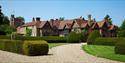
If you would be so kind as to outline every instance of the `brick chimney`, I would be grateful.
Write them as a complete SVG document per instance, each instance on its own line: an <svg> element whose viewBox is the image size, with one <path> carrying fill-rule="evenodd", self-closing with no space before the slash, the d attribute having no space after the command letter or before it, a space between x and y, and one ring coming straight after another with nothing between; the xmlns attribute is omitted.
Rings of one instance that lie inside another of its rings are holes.
<svg viewBox="0 0 125 63"><path fill-rule="evenodd" d="M35 22L35 18L33 16L32 21L33 22Z"/></svg>
<svg viewBox="0 0 125 63"><path fill-rule="evenodd" d="M89 14L88 17L88 21L91 21L91 14Z"/></svg>
<svg viewBox="0 0 125 63"><path fill-rule="evenodd" d="M36 17L36 21L40 21L40 17Z"/></svg>

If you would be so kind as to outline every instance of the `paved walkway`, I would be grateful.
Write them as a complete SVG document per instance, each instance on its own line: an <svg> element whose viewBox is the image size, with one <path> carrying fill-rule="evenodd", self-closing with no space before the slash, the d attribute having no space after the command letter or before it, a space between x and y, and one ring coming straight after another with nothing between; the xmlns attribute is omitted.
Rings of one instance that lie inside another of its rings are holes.
<svg viewBox="0 0 125 63"><path fill-rule="evenodd" d="M81 48L81 45L83 44L68 44L66 45L58 46L54 48L53 48L49 51L49 55L45 56L29 56L21 55L13 53L2 51L0 51L0 63L121 63L123 62L114 61L102 58L99 58L88 54L84 52Z"/></svg>

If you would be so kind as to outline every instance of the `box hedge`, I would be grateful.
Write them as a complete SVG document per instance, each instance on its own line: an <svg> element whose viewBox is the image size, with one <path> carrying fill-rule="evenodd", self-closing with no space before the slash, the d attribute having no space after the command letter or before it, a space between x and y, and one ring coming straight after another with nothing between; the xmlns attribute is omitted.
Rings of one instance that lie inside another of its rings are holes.
<svg viewBox="0 0 125 63"><path fill-rule="evenodd" d="M118 54L124 54L125 56L125 38L120 40L116 43L115 48L115 53Z"/></svg>
<svg viewBox="0 0 125 63"><path fill-rule="evenodd" d="M98 45L104 45L111 46L115 46L115 44L122 38L109 38L99 37L101 38L97 38L93 43L93 44Z"/></svg>
<svg viewBox="0 0 125 63"><path fill-rule="evenodd" d="M40 41L24 41L23 47L23 51L25 55L33 56L40 55L44 55L48 54L49 48L48 43L47 42L43 40L38 40Z"/></svg>
<svg viewBox="0 0 125 63"><path fill-rule="evenodd" d="M22 54L22 49L23 41L17 40L12 40L4 39L0 39L0 50L8 51L11 52L18 53Z"/></svg>
<svg viewBox="0 0 125 63"><path fill-rule="evenodd" d="M49 43L59 43L63 42L61 43L66 42L66 38L64 37L53 36L49 36L39 37L32 37L20 36L16 36L15 39L18 40L44 40L48 42Z"/></svg>

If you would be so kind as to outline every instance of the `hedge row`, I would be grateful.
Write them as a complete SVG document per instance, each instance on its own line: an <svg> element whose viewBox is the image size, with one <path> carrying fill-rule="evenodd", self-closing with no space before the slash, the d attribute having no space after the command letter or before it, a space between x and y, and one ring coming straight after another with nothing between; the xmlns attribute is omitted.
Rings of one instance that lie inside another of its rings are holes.
<svg viewBox="0 0 125 63"><path fill-rule="evenodd" d="M44 40L48 42L49 43L61 43L62 42L63 43L67 41L68 40L64 37L53 36L49 36L39 37L29 37L17 35L12 37L14 38L12 39L19 40ZM11 37L9 36L0 36L0 39L11 39Z"/></svg>
<svg viewBox="0 0 125 63"><path fill-rule="evenodd" d="M17 40L12 40L4 39L0 39L0 50L8 51L11 52L18 53L22 54L23 53L22 49L23 41Z"/></svg>
<svg viewBox="0 0 125 63"><path fill-rule="evenodd" d="M115 53L118 54L125 54L125 39L122 39L118 41L115 46Z"/></svg>
<svg viewBox="0 0 125 63"><path fill-rule="evenodd" d="M1 39L0 40L0 50L2 50L16 53L28 55L41 55L49 53L48 52L48 43L47 42L42 40L38 41L27 41L15 40Z"/></svg>
<svg viewBox="0 0 125 63"><path fill-rule="evenodd" d="M53 36L49 36L39 37L28 37L22 36L18 36L14 38L17 40L44 40L48 42L49 43L60 43L63 42L61 43L66 42L66 38L64 37Z"/></svg>
<svg viewBox="0 0 125 63"><path fill-rule="evenodd" d="M115 44L119 41L120 41L121 38L107 38L99 37L101 38L97 38L93 43L93 44L98 45L106 45L111 46L115 46Z"/></svg>

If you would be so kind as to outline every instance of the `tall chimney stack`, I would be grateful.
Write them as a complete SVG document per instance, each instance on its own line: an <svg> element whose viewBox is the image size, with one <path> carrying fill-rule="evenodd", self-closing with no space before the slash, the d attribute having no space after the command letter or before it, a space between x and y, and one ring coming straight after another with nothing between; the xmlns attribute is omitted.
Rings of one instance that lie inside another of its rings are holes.
<svg viewBox="0 0 125 63"><path fill-rule="evenodd" d="M88 17L88 21L91 21L91 14L89 14Z"/></svg>
<svg viewBox="0 0 125 63"><path fill-rule="evenodd" d="M40 17L36 17L36 21L40 21Z"/></svg>

